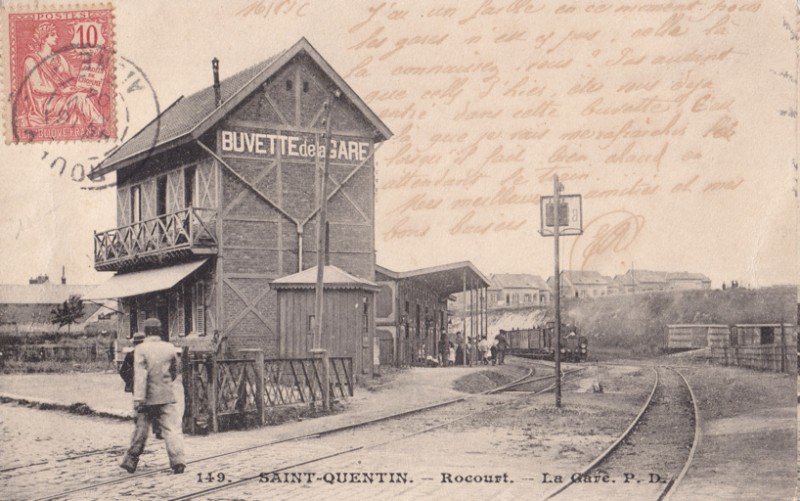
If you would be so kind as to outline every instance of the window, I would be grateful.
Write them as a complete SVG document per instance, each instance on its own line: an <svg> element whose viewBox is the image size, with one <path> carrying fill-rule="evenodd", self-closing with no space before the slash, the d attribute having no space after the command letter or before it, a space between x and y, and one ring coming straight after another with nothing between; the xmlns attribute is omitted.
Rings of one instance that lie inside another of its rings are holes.
<svg viewBox="0 0 800 501"><path fill-rule="evenodd" d="M184 293L183 297L184 303L184 327L186 335L193 333L201 335L205 335L205 297L204 282L200 281L192 285L187 284L184 289Z"/></svg>
<svg viewBox="0 0 800 501"><path fill-rule="evenodd" d="M420 336L421 322L421 308L419 304L417 304L416 307L416 319L415 326L416 330L415 334L418 338Z"/></svg>
<svg viewBox="0 0 800 501"><path fill-rule="evenodd" d="M196 283L195 294L195 331L200 335L205 335L205 293L204 282L200 281Z"/></svg>
<svg viewBox="0 0 800 501"><path fill-rule="evenodd" d="M194 200L195 183L196 173L196 166L191 166L184 169L184 207L188 208L193 206Z"/></svg>
<svg viewBox="0 0 800 501"><path fill-rule="evenodd" d="M192 289L185 286L183 295L184 327L184 331L185 335L192 333L194 328L194 324L193 320L194 314L194 301Z"/></svg>
<svg viewBox="0 0 800 501"><path fill-rule="evenodd" d="M770 345L775 343L774 328L772 327L760 327L760 345Z"/></svg>
<svg viewBox="0 0 800 501"><path fill-rule="evenodd" d="M135 301L132 301L129 306L130 330L130 337L132 337L134 333L138 332L138 311L137 306Z"/></svg>
<svg viewBox="0 0 800 501"><path fill-rule="evenodd" d="M167 200L167 176L159 176L156 180L156 216L162 216L166 214Z"/></svg>
<svg viewBox="0 0 800 501"><path fill-rule="evenodd" d="M132 187L130 192L131 196L131 223L135 223L140 222L142 217L141 194L141 185L137 185Z"/></svg>

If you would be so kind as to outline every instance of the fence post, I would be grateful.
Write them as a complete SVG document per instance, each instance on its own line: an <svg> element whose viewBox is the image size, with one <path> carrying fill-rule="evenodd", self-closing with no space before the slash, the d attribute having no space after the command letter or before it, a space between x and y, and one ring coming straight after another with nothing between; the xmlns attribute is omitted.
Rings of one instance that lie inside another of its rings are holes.
<svg viewBox="0 0 800 501"><path fill-rule="evenodd" d="M181 418L182 431L194 434L194 399L191 390L191 365L189 357L189 350L187 346L183 346L181 354L181 373L184 396L184 414Z"/></svg>
<svg viewBox="0 0 800 501"><path fill-rule="evenodd" d="M328 412L331 408L331 391L330 368L330 360L329 355L327 350L324 350L322 355L323 367L323 376L325 384L323 388L323 408Z"/></svg>
<svg viewBox="0 0 800 501"><path fill-rule="evenodd" d="M780 369L782 373L785 372L786 358L785 330L784 325L783 319L781 319L781 342L780 357L781 355Z"/></svg>
<svg viewBox="0 0 800 501"><path fill-rule="evenodd" d="M254 394L259 426L264 426L266 422L266 413L264 396L265 374L265 357L264 352L260 349L243 349L238 352L248 355L254 356L254 375L256 380L254 382Z"/></svg>
<svg viewBox="0 0 800 501"><path fill-rule="evenodd" d="M322 382L323 410L330 410L330 361L328 351L324 349L312 349L311 352L315 358L321 356L323 368Z"/></svg>
<svg viewBox="0 0 800 501"><path fill-rule="evenodd" d="M212 432L218 432L217 407L217 361L216 354L211 354L210 358L210 362L208 366L209 374L209 380L208 384L210 389L209 400L209 405L211 416Z"/></svg>

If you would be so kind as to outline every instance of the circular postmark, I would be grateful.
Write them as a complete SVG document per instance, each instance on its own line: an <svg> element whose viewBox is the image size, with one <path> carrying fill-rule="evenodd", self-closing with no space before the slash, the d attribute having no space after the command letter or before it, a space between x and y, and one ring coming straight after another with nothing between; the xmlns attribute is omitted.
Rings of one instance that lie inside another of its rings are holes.
<svg viewBox="0 0 800 501"><path fill-rule="evenodd" d="M104 46L95 47L90 59L83 58L84 66L96 69L104 64L115 66L109 73L113 84L92 89L85 83L79 90L77 83L79 79L92 81L87 72L58 80L48 94L38 96L37 102L33 103L30 94L30 81L42 77L40 73L51 61L78 48L68 45L55 51L47 58L42 58L28 68L24 77L11 97L11 131L14 144L41 145L41 165L58 175L80 184L82 190L97 190L114 186L116 182L108 182L104 174L97 174L97 168L135 134L136 130L146 126L151 129L140 149L145 155L141 162L147 162L159 140L161 110L157 94L146 73L133 61ZM64 138L44 142L31 125L31 110L32 104L38 108L36 118L39 123L62 124L92 116L100 110L113 110L112 114L104 118L113 122L113 127L90 121L72 129L76 134L68 138L70 142L63 142Z"/></svg>
<svg viewBox="0 0 800 501"><path fill-rule="evenodd" d="M576 238L570 250L569 259L569 269L582 271L598 269L598 265L619 261L627 266L629 258L626 252L634 243L644 227L645 221L644 216L622 209L607 212L593 219L585 225L583 234Z"/></svg>

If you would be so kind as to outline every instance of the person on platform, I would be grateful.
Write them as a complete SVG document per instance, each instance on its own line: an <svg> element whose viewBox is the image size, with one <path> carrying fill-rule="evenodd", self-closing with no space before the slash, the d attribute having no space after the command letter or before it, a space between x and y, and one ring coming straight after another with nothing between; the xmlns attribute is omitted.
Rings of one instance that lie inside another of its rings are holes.
<svg viewBox="0 0 800 501"><path fill-rule="evenodd" d="M184 446L179 413L173 388L173 383L177 375L178 362L174 346L161 338L161 322L153 317L144 321L145 340L134 349L134 381L133 385L135 418L135 428L130 446L120 466L130 473L135 472L149 432L149 422L158 421L164 438L171 468L175 474L184 473L185 467Z"/></svg>
<svg viewBox="0 0 800 501"><path fill-rule="evenodd" d="M478 343L478 361L484 365L488 365L490 357L490 350L489 343L484 335Z"/></svg>
<svg viewBox="0 0 800 501"><path fill-rule="evenodd" d="M456 361L456 351L455 346L453 342L449 342L449 349L448 356L447 360L448 366L454 366Z"/></svg>
<svg viewBox="0 0 800 501"><path fill-rule="evenodd" d="M449 351L449 342L447 338L447 334L443 333L439 341L438 347L439 361L441 367L446 367L448 363Z"/></svg>
<svg viewBox="0 0 800 501"><path fill-rule="evenodd" d="M498 334L495 339L497 346L497 357L498 365L504 365L505 355L509 347L508 342L503 334Z"/></svg>
<svg viewBox="0 0 800 501"><path fill-rule="evenodd" d="M495 338L490 348L491 357L492 365L496 365L497 361L498 351L498 340Z"/></svg>
<svg viewBox="0 0 800 501"><path fill-rule="evenodd" d="M132 350L127 352L120 368L119 373L125 384L124 391L128 393L133 393L134 381L134 351ZM132 338L133 350L144 341L146 335L142 332L136 332ZM163 439L162 434L157 421L152 422L153 433L157 439Z"/></svg>

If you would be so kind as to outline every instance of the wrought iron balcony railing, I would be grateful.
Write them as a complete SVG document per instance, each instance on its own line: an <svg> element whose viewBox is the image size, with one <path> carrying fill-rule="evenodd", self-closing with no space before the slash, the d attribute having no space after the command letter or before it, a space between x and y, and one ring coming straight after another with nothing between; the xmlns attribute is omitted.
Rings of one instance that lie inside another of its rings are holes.
<svg viewBox="0 0 800 501"><path fill-rule="evenodd" d="M114 229L94 234L94 245L95 267L98 271L115 271L125 267L131 267L141 263L146 263L195 254L207 255L216 252L217 242L215 232L216 210L190 207L179 211Z"/></svg>

